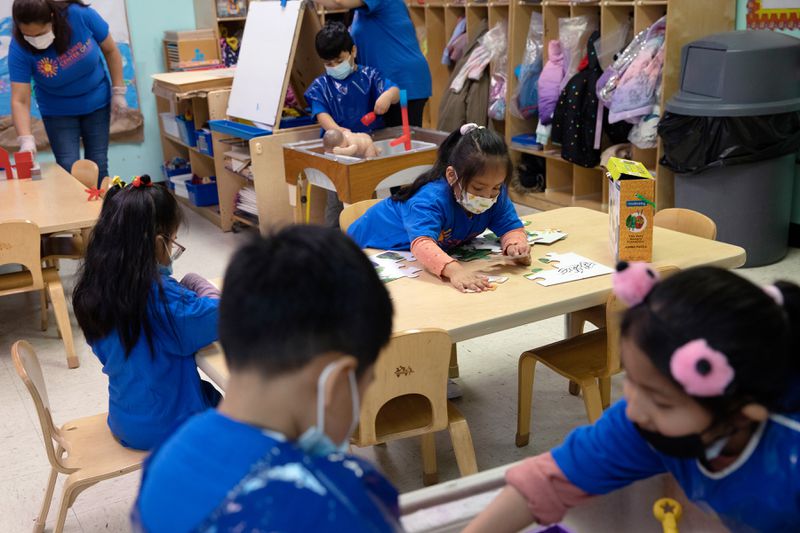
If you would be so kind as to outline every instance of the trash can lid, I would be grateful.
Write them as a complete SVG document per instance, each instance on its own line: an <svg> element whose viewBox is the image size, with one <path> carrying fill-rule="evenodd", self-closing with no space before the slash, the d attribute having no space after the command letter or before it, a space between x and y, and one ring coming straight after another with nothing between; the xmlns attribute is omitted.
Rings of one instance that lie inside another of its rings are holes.
<svg viewBox="0 0 800 533"><path fill-rule="evenodd" d="M666 111L689 116L753 116L783 113L800 110L800 39L785 34L764 30L754 31L738 31L715 34L685 45L682 50L680 88L666 105Z"/></svg>

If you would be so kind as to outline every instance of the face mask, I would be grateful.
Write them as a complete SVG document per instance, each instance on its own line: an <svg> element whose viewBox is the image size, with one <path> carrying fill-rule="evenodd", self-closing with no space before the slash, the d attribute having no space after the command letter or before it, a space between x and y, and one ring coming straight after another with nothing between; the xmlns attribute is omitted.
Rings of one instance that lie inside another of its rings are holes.
<svg viewBox="0 0 800 533"><path fill-rule="evenodd" d="M167 254L169 255L169 264L165 265L159 264L159 273L171 276L173 273L173 264L184 252L186 248L167 236L163 236L163 241L167 250ZM175 249L171 251L168 243L172 243Z"/></svg>
<svg viewBox="0 0 800 533"><path fill-rule="evenodd" d="M325 67L327 74L335 79L340 80L344 80L354 71L354 67L351 63L349 58L344 61L333 67Z"/></svg>
<svg viewBox="0 0 800 533"><path fill-rule="evenodd" d="M686 459L701 459L712 460L718 457L724 448L730 437L724 437L716 441L707 448L702 439L700 432L678 437L669 437L657 432L653 432L645 430L638 425L634 423L635 428L646 442L659 452L671 457Z"/></svg>
<svg viewBox="0 0 800 533"><path fill-rule="evenodd" d="M462 189L462 193L460 197L456 194L456 201L466 210L471 213L478 215L483 213L493 207L499 196L494 198L488 198L475 195L466 191L466 189ZM456 174L456 181L458 178Z"/></svg>
<svg viewBox="0 0 800 533"><path fill-rule="evenodd" d="M159 264L158 266L158 270L159 274L163 275L172 276L173 274L173 266L171 262L169 265L163 265Z"/></svg>
<svg viewBox="0 0 800 533"><path fill-rule="evenodd" d="M50 31L42 35L36 36L29 36L25 35L24 38L30 45L40 50L44 50L48 48L55 40L54 32Z"/></svg>
<svg viewBox="0 0 800 533"><path fill-rule="evenodd" d="M297 444L307 455L314 457L324 457L336 453L343 453L347 451L350 437L355 430L359 421L360 408L359 403L359 396L355 374L353 370L348 372L352 407L352 420L347 433L343 441L337 445L327 435L324 431L325 411L325 403L324 398L326 382L339 361L334 361L324 368L319 377L317 385L317 416L316 425L310 427L299 437Z"/></svg>

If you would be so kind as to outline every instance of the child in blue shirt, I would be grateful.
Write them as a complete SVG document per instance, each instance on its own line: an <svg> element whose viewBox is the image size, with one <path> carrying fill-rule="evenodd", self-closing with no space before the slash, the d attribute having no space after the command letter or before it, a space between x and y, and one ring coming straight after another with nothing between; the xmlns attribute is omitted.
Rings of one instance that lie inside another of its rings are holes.
<svg viewBox="0 0 800 533"><path fill-rule="evenodd" d="M367 532L399 530L397 491L371 464L346 453L350 437L359 422L359 399L373 378L373 367L380 350L390 339L393 310L389 296L366 256L339 230L309 226L293 226L244 246L235 255L226 273L220 313L220 338L230 374L220 408L193 417L158 450L154 451L145 467L139 497L133 512L134 530L155 533L246 531L328 531Z"/></svg>
<svg viewBox="0 0 800 533"><path fill-rule="evenodd" d="M399 88L373 67L356 65L357 48L345 25L337 21L329 21L317 35L315 42L317 52L325 65L326 73L314 80L305 93L306 100L310 103L313 115L324 130L337 129L345 129L355 132L369 132L383 127L381 116L385 114L391 105L399 101ZM374 112L378 118L370 125L365 125L360 121L368 112Z"/></svg>
<svg viewBox="0 0 800 533"><path fill-rule="evenodd" d="M218 291L198 275L190 274L179 283L172 277L172 263L184 250L174 239L181 221L180 209L171 193L161 185L153 185L147 175L135 178L127 187L119 181L106 194L100 216L93 230L73 299L74 311L88 343L102 364L109 381L109 428L123 445L147 451L158 445L189 417L217 404L221 395L208 383L201 381L193 355L201 348L217 340Z"/></svg>
<svg viewBox="0 0 800 533"><path fill-rule="evenodd" d="M337 21L329 21L318 33L315 40L316 51L325 64L326 73L314 80L305 93L305 98L311 106L312 113L324 131L337 129L358 133L369 133L384 126L382 117L389 109L391 105L398 102L400 96L398 87L373 67L363 66L355 64L357 49L345 25ZM325 224L330 227L338 227L338 219L343 207L336 192L328 191ZM374 112L377 118L369 125L362 124L361 119L370 112Z"/></svg>
<svg viewBox="0 0 800 533"><path fill-rule="evenodd" d="M800 286L784 282L761 288L729 271L711 267L691 269L658 283L654 274L645 264L620 264L614 280L615 292L629 307L622 322L621 358L626 370L625 399L612 406L595 425L574 430L562 446L510 468L506 475L508 486L466 531L517 531L533 521L548 523L559 521L569 507L579 504L591 495L604 494L641 479L668 472L674 476L689 499L716 513L726 526L735 532L752 531L793 532L800 524L800 408L791 388L796 386L800 361L797 355L800 327Z"/></svg>
<svg viewBox="0 0 800 533"><path fill-rule="evenodd" d="M479 291L490 288L486 278L468 271L446 252L469 241L489 229L501 238L503 253L525 264L530 264L530 248L523 226L507 193L506 184L512 175L513 169L505 141L496 133L474 124L468 124L453 132L440 146L436 164L412 184L401 189L390 198L375 205L349 227L348 234L363 248L375 248L391 250L411 250L424 267L435 275L448 278L454 287L462 291Z"/></svg>

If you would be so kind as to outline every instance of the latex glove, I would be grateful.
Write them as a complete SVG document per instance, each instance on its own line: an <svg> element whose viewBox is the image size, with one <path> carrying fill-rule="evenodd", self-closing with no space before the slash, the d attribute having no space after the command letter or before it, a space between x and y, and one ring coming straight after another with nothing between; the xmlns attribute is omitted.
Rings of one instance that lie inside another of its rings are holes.
<svg viewBox="0 0 800 533"><path fill-rule="evenodd" d="M519 264L526 265L531 265L531 256L530 258L531 249L530 245L521 243L509 245L505 250L505 254Z"/></svg>
<svg viewBox="0 0 800 533"><path fill-rule="evenodd" d="M374 107L374 111L376 115L383 115L389 110L391 103L391 95L387 93L384 93L377 99Z"/></svg>
<svg viewBox="0 0 800 533"><path fill-rule="evenodd" d="M36 157L37 151L35 137L32 135L23 135L18 137L17 139L20 146L19 152L31 152Z"/></svg>
<svg viewBox="0 0 800 533"><path fill-rule="evenodd" d="M469 271L465 269L456 262L448 264L443 271L443 275L449 278L451 284L458 290L462 292L469 290L479 292L491 289L491 285L486 277Z"/></svg>
<svg viewBox="0 0 800 533"><path fill-rule="evenodd" d="M127 92L127 87L112 87L111 107L111 111L113 115L117 115L123 112L128 109L127 101L125 96Z"/></svg>

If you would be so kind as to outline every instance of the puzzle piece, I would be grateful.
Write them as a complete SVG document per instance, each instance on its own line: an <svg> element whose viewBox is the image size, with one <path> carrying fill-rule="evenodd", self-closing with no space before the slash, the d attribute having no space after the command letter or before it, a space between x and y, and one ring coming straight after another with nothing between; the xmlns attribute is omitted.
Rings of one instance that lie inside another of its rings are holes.
<svg viewBox="0 0 800 533"><path fill-rule="evenodd" d="M550 245L567 237L567 234L558 230L546 229L548 230L527 230L529 244L541 244Z"/></svg>
<svg viewBox="0 0 800 533"><path fill-rule="evenodd" d="M415 262L416 258L411 252L407 251L387 251L373 256L378 259L385 260L389 260L395 262L405 261L410 262Z"/></svg>
<svg viewBox="0 0 800 533"><path fill-rule="evenodd" d="M467 262L486 258L491 255L492 251L484 249L478 249L470 245L466 246L461 246L453 250L450 254L452 257L460 261Z"/></svg>
<svg viewBox="0 0 800 533"><path fill-rule="evenodd" d="M613 269L574 253L559 254L552 252L538 261L547 264L555 264L555 269L537 269L524 276L530 280L535 281L544 286L550 286L613 273Z"/></svg>
<svg viewBox="0 0 800 533"><path fill-rule="evenodd" d="M401 264L394 260L390 259L379 259L375 256L370 258L382 282L387 283L404 277L417 278L422 269Z"/></svg>

